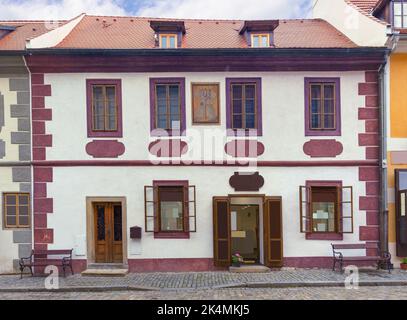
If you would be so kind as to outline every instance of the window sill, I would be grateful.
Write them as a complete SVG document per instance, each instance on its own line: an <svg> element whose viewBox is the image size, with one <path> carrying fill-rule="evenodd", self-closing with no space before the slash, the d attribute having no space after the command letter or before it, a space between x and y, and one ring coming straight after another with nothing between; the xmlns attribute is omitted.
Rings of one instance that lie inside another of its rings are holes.
<svg viewBox="0 0 407 320"><path fill-rule="evenodd" d="M262 130L252 129L247 130L241 129L229 129L231 128L227 129L227 136L230 137L262 137L263 135Z"/></svg>
<svg viewBox="0 0 407 320"><path fill-rule="evenodd" d="M311 137L320 136L324 137L324 136L340 137L341 135L341 134L340 130L335 130L317 131L307 130L305 134L306 137Z"/></svg>
<svg viewBox="0 0 407 320"><path fill-rule="evenodd" d="M306 236L306 240L343 240L343 234L341 233L307 233Z"/></svg>
<svg viewBox="0 0 407 320"><path fill-rule="evenodd" d="M157 232L155 233L154 234L154 238L157 239L190 239L190 233L188 232Z"/></svg>
<svg viewBox="0 0 407 320"><path fill-rule="evenodd" d="M123 138L123 136L122 132L118 131L91 131L89 132L88 133L88 138Z"/></svg>
<svg viewBox="0 0 407 320"><path fill-rule="evenodd" d="M178 130L171 130L159 129L155 129L150 133L151 137L179 137L186 136L186 131L184 128L182 131Z"/></svg>

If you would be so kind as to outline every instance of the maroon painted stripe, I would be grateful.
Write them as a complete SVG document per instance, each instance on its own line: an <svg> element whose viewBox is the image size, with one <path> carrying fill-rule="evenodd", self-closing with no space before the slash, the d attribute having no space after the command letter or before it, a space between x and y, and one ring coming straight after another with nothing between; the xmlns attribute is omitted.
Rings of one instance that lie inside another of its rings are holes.
<svg viewBox="0 0 407 320"><path fill-rule="evenodd" d="M227 161L219 162L197 161L194 163L183 163L176 160L172 163L164 162L160 163L156 163L146 160L119 160L115 161L109 160L64 160L60 161L33 161L32 164L37 167L91 167L95 166L112 167L137 167L160 166L164 166L185 167L189 166L194 167L246 167L252 164L254 164L260 167L357 167L361 166L366 167L378 167L378 160L355 160L349 161L345 160L331 161L260 161L256 163L248 163L244 164L237 161L233 163Z"/></svg>

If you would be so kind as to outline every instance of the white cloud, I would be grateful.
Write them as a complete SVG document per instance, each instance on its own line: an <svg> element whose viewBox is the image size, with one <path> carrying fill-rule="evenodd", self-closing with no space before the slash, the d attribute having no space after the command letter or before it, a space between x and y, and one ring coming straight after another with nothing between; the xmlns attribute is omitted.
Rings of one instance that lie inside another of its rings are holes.
<svg viewBox="0 0 407 320"><path fill-rule="evenodd" d="M112 15L126 15L125 10L116 2L112 0L64 0L60 1L40 0L24 1L0 0L0 19L6 20L23 19L42 19L47 20L70 19L84 12L89 14Z"/></svg>
<svg viewBox="0 0 407 320"><path fill-rule="evenodd" d="M154 17L192 18L235 19L259 19L282 18L304 17L308 15L310 0L225 0L156 0L151 4L139 9L138 14L143 16Z"/></svg>

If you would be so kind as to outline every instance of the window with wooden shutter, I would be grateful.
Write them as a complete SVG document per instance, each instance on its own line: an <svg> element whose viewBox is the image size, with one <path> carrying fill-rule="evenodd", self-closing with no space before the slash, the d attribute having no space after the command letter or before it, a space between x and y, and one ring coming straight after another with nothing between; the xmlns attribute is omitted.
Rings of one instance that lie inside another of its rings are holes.
<svg viewBox="0 0 407 320"><path fill-rule="evenodd" d="M231 238L230 203L229 198L225 197L214 197L213 202L213 214L214 236L214 265L218 267L226 267L230 266L231 262Z"/></svg>
<svg viewBox="0 0 407 320"><path fill-rule="evenodd" d="M270 267L283 267L283 233L282 210L282 198L267 197L265 201L264 228L265 260L266 265Z"/></svg>
<svg viewBox="0 0 407 320"><path fill-rule="evenodd" d="M343 187L334 182L311 182L305 186L300 186L300 228L302 233L313 234L336 234L353 233L353 187Z"/></svg>
<svg viewBox="0 0 407 320"><path fill-rule="evenodd" d="M403 169L395 169L395 186L396 196L395 198L396 214L395 220L396 226L397 257L407 257L407 170Z"/></svg>
<svg viewBox="0 0 407 320"><path fill-rule="evenodd" d="M196 232L196 186L189 186L187 182L165 181L163 182L155 182L153 186L146 186L144 191L145 195L145 228L146 232L154 233L156 238L188 238L190 233Z"/></svg>

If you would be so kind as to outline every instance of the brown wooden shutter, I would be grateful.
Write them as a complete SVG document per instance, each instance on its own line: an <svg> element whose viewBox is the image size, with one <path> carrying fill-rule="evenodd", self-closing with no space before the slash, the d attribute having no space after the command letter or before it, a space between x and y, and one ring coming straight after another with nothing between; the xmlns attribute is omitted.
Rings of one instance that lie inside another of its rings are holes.
<svg viewBox="0 0 407 320"><path fill-rule="evenodd" d="M226 267L230 266L231 262L231 242L230 209L230 205L228 197L214 197L213 202L213 213L214 235L214 262L215 266L220 267Z"/></svg>
<svg viewBox="0 0 407 320"><path fill-rule="evenodd" d="M309 233L312 231L311 224L312 226L311 215L312 207L311 209L312 195L311 188L309 187L304 186L300 186L299 193L300 191L300 232L303 233Z"/></svg>
<svg viewBox="0 0 407 320"><path fill-rule="evenodd" d="M282 213L282 198L267 197L265 201L264 224L264 231L265 253L265 264L269 267L283 267L283 236Z"/></svg>

